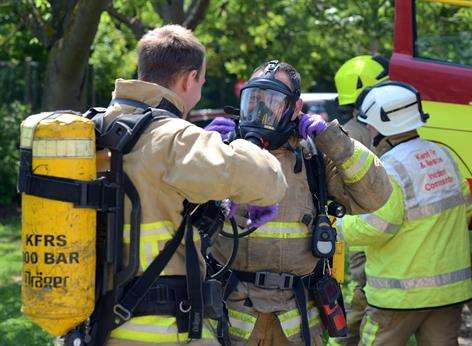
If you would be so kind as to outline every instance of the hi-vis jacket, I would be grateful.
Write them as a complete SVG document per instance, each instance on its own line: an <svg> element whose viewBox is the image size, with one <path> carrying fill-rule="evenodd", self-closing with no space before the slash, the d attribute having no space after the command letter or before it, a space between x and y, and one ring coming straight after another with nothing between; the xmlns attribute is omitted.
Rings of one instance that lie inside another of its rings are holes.
<svg viewBox="0 0 472 346"><path fill-rule="evenodd" d="M228 145L222 142L219 134L205 131L182 119L176 118L169 118L152 123L139 140L131 152L124 156L124 170L129 176L139 192L142 208L142 218L140 244L140 265L143 272L172 237L182 218L183 202L185 198L194 203L198 203L229 198L239 202L260 205L270 205L278 202L284 196L287 185L279 162L268 152L244 140L237 140ZM185 342L187 335L177 333L175 318L164 316L144 316L134 318L112 332L112 338L131 340L155 344ZM156 84L135 80L122 80L117 80L113 97L130 99L157 106L164 97L185 114L185 110L182 102L175 93ZM185 275L184 247L181 245L165 269L163 275ZM109 122L122 113L137 113L143 111L127 105L114 104L107 109L104 121ZM125 222L129 223L129 204L126 200ZM204 329L203 338L212 338L211 332ZM125 225L125 236L129 240L129 225ZM103 170L107 160L100 160Z"/></svg>
<svg viewBox="0 0 472 346"><path fill-rule="evenodd" d="M358 216L348 216L342 219L338 228L347 242L356 245L365 245L367 260L366 266L367 284L365 288L368 304L381 308L410 309L438 307L468 300L472 297L472 289L469 242L467 227L472 211L469 187L463 179L449 150L437 144L418 138L415 133L408 133L405 141L405 135L387 138L391 144L400 143L384 154L381 158L391 178L393 189L392 196L386 204L374 213Z"/></svg>
<svg viewBox="0 0 472 346"><path fill-rule="evenodd" d="M308 185L305 168L299 173L294 173L295 156L291 150L282 148L272 152L282 164L283 171L287 179L288 189L285 198L281 201L276 219L267 223L248 236L240 239L239 251L233 269L252 272L261 271L306 275L313 271L318 260L311 252L311 230L302 220L305 214L313 215L313 204ZM387 175L378 158L360 143L348 137L336 122L332 122L324 132L315 138L317 148L326 154L327 160L326 171L329 194L336 200L345 205L349 213L354 214L371 212L381 207L390 198L391 186ZM232 344L243 343L248 340L254 328L258 313L276 313L286 336L293 342L301 342L301 321L292 290L263 289L247 283L240 283L227 303L229 310L230 332L232 336ZM223 263L230 254L231 241L220 236L212 251L216 258ZM313 302L308 301L308 316L311 335L316 335L321 329L318 313Z"/></svg>

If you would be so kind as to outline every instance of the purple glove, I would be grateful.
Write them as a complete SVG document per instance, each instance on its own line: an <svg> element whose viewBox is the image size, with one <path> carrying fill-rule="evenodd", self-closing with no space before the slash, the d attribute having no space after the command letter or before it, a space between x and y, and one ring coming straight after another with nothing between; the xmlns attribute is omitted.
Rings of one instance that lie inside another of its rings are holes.
<svg viewBox="0 0 472 346"><path fill-rule="evenodd" d="M299 121L299 133L302 138L305 139L309 136L315 136L319 134L324 131L327 127L327 123L323 120L321 116L317 114L311 115L303 114Z"/></svg>
<svg viewBox="0 0 472 346"><path fill-rule="evenodd" d="M248 226L257 228L261 226L276 217L278 212L278 203L273 205L264 207L252 205L248 205L247 209L250 222Z"/></svg>
<svg viewBox="0 0 472 346"><path fill-rule="evenodd" d="M225 210L227 217L234 217L237 210L240 206L240 204L232 201L228 199L226 199L222 201L222 205Z"/></svg>
<svg viewBox="0 0 472 346"><path fill-rule="evenodd" d="M224 141L228 136L230 132L234 131L235 127L235 122L231 119L223 117L215 117L217 118L213 119L211 123L207 125L204 129L207 131L214 131L220 133L221 137Z"/></svg>

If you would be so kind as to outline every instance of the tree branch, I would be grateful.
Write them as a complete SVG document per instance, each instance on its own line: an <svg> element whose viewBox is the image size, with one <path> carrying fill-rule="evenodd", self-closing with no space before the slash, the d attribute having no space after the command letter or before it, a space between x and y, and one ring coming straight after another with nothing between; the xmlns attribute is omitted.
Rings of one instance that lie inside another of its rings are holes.
<svg viewBox="0 0 472 346"><path fill-rule="evenodd" d="M52 45L50 32L53 31L52 27L44 20L39 10L36 6L33 1L27 1L27 5L31 11L24 13L21 9L16 13L23 18L25 24L30 27L34 35L45 47L50 47L51 43Z"/></svg>
<svg viewBox="0 0 472 346"><path fill-rule="evenodd" d="M138 40L148 31L148 27L143 24L137 17L130 17L123 14L117 11L113 6L109 6L107 9L108 14L114 19L120 23L124 24L126 26L130 29L137 40Z"/></svg>
<svg viewBox="0 0 472 346"><path fill-rule="evenodd" d="M57 20L61 20L63 27L61 31L70 24L70 22L73 17L74 9L78 3L80 1L78 0L67 0L67 2L66 3L62 5L63 13L60 13L63 15Z"/></svg>
<svg viewBox="0 0 472 346"><path fill-rule="evenodd" d="M206 11L209 5L210 0L192 0L192 2L185 14L185 18L182 24L189 29L194 30L197 26L203 19Z"/></svg>
<svg viewBox="0 0 472 346"><path fill-rule="evenodd" d="M184 7L183 0L155 0L151 2L153 7L155 11L163 20L167 24L171 23L174 24L182 24L184 21Z"/></svg>

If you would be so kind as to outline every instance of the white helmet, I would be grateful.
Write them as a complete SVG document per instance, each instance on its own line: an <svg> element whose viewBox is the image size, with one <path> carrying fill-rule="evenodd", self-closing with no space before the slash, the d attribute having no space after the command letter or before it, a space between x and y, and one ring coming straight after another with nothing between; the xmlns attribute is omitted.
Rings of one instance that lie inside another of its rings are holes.
<svg viewBox="0 0 472 346"><path fill-rule="evenodd" d="M423 112L419 92L414 88L408 84L394 81L387 81L372 87L366 88L359 96L356 103L356 107L359 111L357 117L360 122L371 125L383 136L389 136L406 132L416 129L424 125L429 117L429 115Z"/></svg>

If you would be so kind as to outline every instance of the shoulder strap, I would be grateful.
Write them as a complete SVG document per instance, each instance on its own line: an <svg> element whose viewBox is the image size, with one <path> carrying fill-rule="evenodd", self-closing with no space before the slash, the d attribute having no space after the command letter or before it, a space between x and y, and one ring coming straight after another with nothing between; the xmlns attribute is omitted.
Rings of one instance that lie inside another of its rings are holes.
<svg viewBox="0 0 472 346"><path fill-rule="evenodd" d="M165 110L148 108L147 110L139 114L127 114L121 115L116 118L105 128L103 120L104 113L99 114L92 119L95 123L97 135L96 141L97 149L106 148L120 152L124 155L130 152L141 136L151 123L169 117L176 117L173 114Z"/></svg>
<svg viewBox="0 0 472 346"><path fill-rule="evenodd" d="M327 204L327 193L325 171L325 163L321 153L316 154L318 155L314 155L308 159L304 158L304 162L306 171L307 180L314 205L317 209L318 214Z"/></svg>

